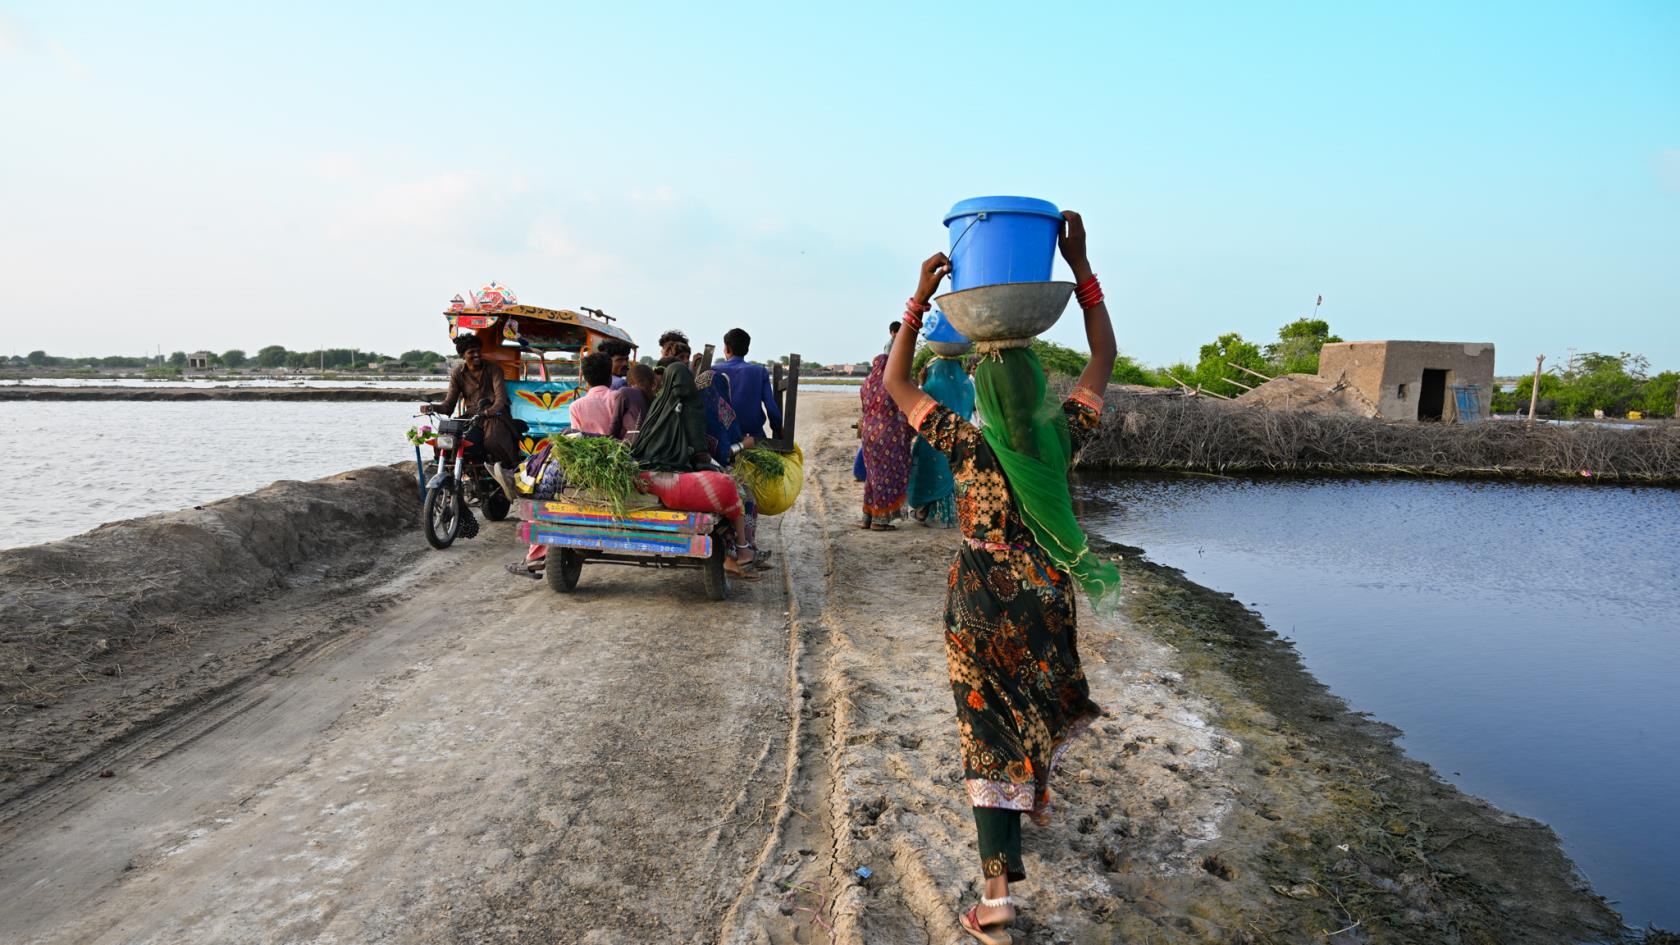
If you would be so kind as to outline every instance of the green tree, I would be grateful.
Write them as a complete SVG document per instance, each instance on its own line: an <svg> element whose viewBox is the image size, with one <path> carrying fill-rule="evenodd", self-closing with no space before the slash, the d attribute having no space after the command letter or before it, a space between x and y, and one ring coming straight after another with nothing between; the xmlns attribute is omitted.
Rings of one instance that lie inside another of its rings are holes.
<svg viewBox="0 0 1680 945"><path fill-rule="evenodd" d="M229 368L237 369L244 366L247 361L246 353L240 349L231 349L222 353L221 358L222 362Z"/></svg>
<svg viewBox="0 0 1680 945"><path fill-rule="evenodd" d="M1341 338L1330 333L1329 325L1325 320L1302 317L1281 327L1278 333L1279 341L1265 346L1264 355L1274 374L1293 373L1317 374L1320 350L1326 343L1341 342Z"/></svg>
<svg viewBox="0 0 1680 945"><path fill-rule="evenodd" d="M285 366L287 362L287 358L289 353L285 347L278 345L270 345L259 349L256 358L258 366L265 368L273 368Z"/></svg>
<svg viewBox="0 0 1680 945"><path fill-rule="evenodd" d="M177 351L170 354L168 362L171 366L180 367L185 365L188 357L184 351Z"/></svg>
<svg viewBox="0 0 1680 945"><path fill-rule="evenodd" d="M1258 346L1245 340L1239 333L1232 332L1220 336L1213 342L1200 347L1194 382L1211 392L1233 396L1244 393L1243 387L1228 382L1232 379L1242 379L1241 383L1250 387L1254 386L1249 377L1232 365L1240 365L1259 372L1268 366L1266 360Z"/></svg>
<svg viewBox="0 0 1680 945"><path fill-rule="evenodd" d="M1641 408L1647 417L1675 418L1677 388L1680 384L1680 372L1672 371L1664 371L1648 379L1643 386Z"/></svg>
<svg viewBox="0 0 1680 945"><path fill-rule="evenodd" d="M1052 375L1058 374L1069 377L1078 377L1089 361L1088 355L1043 338L1037 338L1032 343L1032 349L1037 355L1044 368Z"/></svg>
<svg viewBox="0 0 1680 945"><path fill-rule="evenodd" d="M26 360L29 365L38 367L46 365L49 357L44 350L37 350L29 352L26 356Z"/></svg>
<svg viewBox="0 0 1680 945"><path fill-rule="evenodd" d="M427 366L445 360L444 356L436 352L416 349L403 352L398 359L406 364L418 366Z"/></svg>
<svg viewBox="0 0 1680 945"><path fill-rule="evenodd" d="M1579 356L1564 368L1557 396L1558 410L1566 417L1592 416L1595 410L1602 410L1606 416L1622 416L1635 405L1637 392L1648 365L1643 357L1630 354L1612 355L1590 352Z"/></svg>

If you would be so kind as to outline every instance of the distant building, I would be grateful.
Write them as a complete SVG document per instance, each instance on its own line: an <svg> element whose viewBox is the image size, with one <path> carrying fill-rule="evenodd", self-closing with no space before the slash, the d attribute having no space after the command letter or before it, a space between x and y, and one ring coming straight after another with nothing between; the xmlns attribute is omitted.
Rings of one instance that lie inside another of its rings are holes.
<svg viewBox="0 0 1680 945"><path fill-rule="evenodd" d="M205 370L209 368L211 359L213 356L211 352L205 351L196 351L187 355L186 367L190 370Z"/></svg>
<svg viewBox="0 0 1680 945"><path fill-rule="evenodd" d="M1321 349L1318 377L1350 386L1376 408L1377 415L1385 419L1460 422L1485 419L1489 416L1494 385L1494 345L1490 343L1391 341L1332 342Z"/></svg>

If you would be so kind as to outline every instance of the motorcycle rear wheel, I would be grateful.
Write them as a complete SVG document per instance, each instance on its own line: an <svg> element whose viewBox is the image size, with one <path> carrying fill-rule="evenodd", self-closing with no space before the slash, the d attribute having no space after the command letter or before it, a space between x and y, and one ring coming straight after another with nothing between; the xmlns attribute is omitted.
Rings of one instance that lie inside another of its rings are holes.
<svg viewBox="0 0 1680 945"><path fill-rule="evenodd" d="M465 501L458 488L447 489L434 488L428 490L423 507L426 540L434 548L440 550L448 548L458 537L465 512Z"/></svg>

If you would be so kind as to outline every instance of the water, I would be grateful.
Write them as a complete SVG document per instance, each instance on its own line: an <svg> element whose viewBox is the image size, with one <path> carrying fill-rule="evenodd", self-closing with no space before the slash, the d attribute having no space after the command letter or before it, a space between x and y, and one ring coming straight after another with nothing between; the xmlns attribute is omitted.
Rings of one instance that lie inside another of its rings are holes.
<svg viewBox="0 0 1680 945"><path fill-rule="evenodd" d="M312 479L359 467L414 458L403 433L413 424L414 403L258 402L0 402L0 423L15 471L13 488L0 490L0 547L14 547L69 537L106 522L183 508L254 490L280 479Z"/></svg>
<svg viewBox="0 0 1680 945"><path fill-rule="evenodd" d="M1181 568L1198 583L1234 594L1297 646L1310 670L1353 706L1404 729L1404 747L1465 790L1555 827L1577 864L1632 925L1680 926L1680 692L1680 492L1656 489L1406 481L1269 481L1113 478L1085 480L1079 490L1091 532L1144 548L1152 560Z"/></svg>
<svg viewBox="0 0 1680 945"><path fill-rule="evenodd" d="M0 386L57 387L62 388L139 388L234 389L238 388L339 389L359 388L433 390L447 387L448 377L442 376L414 379L350 379L338 380L279 376L229 379L194 378L180 379L108 378L52 378L0 380Z"/></svg>

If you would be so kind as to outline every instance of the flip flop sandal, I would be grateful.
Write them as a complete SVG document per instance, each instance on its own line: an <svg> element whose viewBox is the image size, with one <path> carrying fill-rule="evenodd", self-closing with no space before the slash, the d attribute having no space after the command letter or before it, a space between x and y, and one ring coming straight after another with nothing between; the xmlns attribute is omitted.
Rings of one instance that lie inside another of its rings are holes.
<svg viewBox="0 0 1680 945"><path fill-rule="evenodd" d="M960 924L966 932L985 945L1012 945L1014 939L1006 927L1006 923L995 923L989 926L980 925L977 918L978 905L974 905L960 917ZM997 929L989 932L988 929Z"/></svg>
<svg viewBox="0 0 1680 945"><path fill-rule="evenodd" d="M539 579L543 576L541 571L534 571L528 568L524 561L506 564L505 569L511 574L529 578L534 580Z"/></svg>
<svg viewBox="0 0 1680 945"><path fill-rule="evenodd" d="M886 531L896 530L897 526L890 523L874 523L868 526L871 530Z"/></svg>
<svg viewBox="0 0 1680 945"><path fill-rule="evenodd" d="M755 573L742 570L739 562L732 562L734 565L733 569L729 564L725 564L725 572L733 578L746 581L755 581L759 580L759 575Z"/></svg>

